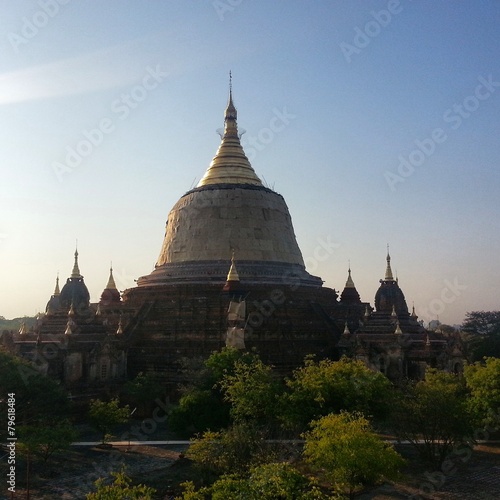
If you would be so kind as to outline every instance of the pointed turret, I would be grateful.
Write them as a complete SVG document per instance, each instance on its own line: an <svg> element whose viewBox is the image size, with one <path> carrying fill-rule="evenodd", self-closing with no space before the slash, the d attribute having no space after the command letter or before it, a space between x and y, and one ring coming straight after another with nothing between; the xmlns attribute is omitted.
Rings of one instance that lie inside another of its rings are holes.
<svg viewBox="0 0 500 500"><path fill-rule="evenodd" d="M60 302L59 275L57 275L56 279L56 283L54 291L46 306L45 311L47 315L52 315L61 310Z"/></svg>
<svg viewBox="0 0 500 500"><path fill-rule="evenodd" d="M412 306L412 310L411 317L415 320L419 319L418 318L417 313L416 315L414 304Z"/></svg>
<svg viewBox="0 0 500 500"><path fill-rule="evenodd" d="M359 294L356 289L355 285L352 279L350 265L349 266L348 271L348 275L346 283L343 291L341 294L340 301L344 303L349 303L351 304L356 303L360 304L361 300Z"/></svg>
<svg viewBox="0 0 500 500"><path fill-rule="evenodd" d="M397 315L394 303L392 307L391 317L393 318L397 318Z"/></svg>
<svg viewBox="0 0 500 500"><path fill-rule="evenodd" d="M73 328L72 330L73 324L74 324L70 318L69 317L67 323L66 328L64 334L67 335L71 335L73 332Z"/></svg>
<svg viewBox="0 0 500 500"><path fill-rule="evenodd" d="M106 287L106 289L116 289L116 286L113 275L113 269L111 264L110 269L110 273Z"/></svg>
<svg viewBox="0 0 500 500"><path fill-rule="evenodd" d="M256 174L244 152L240 142L237 125L237 112L233 102L232 91L232 82L230 73L229 97L224 116L224 132L221 143L215 156L205 174L196 187L200 187L212 184L249 184L262 186L262 182Z"/></svg>
<svg viewBox="0 0 500 500"><path fill-rule="evenodd" d="M398 335L401 335L403 333L400 327L399 319L396 324L396 328L394 333Z"/></svg>
<svg viewBox="0 0 500 500"><path fill-rule="evenodd" d="M375 307L377 312L382 312L391 315L396 314L397 316L404 315L409 315L408 309L404 295L398 284L397 280L394 279L391 267L391 259L389 251L389 247L387 247L386 267L385 278L380 280L380 286L375 295Z"/></svg>
<svg viewBox="0 0 500 500"><path fill-rule="evenodd" d="M103 305L108 306L112 304L118 304L121 302L121 298L120 293L117 288L114 280L113 273L113 269L111 264L110 268L110 272L107 284L101 295L99 303Z"/></svg>
<svg viewBox="0 0 500 500"><path fill-rule="evenodd" d="M123 334L123 330L122 319L121 314L120 317L117 329L116 334L119 335Z"/></svg>
<svg viewBox="0 0 500 500"><path fill-rule="evenodd" d="M343 330L343 335L350 335L350 329L349 331L347 320L345 323L344 332Z"/></svg>
<svg viewBox="0 0 500 500"><path fill-rule="evenodd" d="M351 270L349 265L348 273L348 277L345 286L345 288L355 288L355 286L351 276Z"/></svg>
<svg viewBox="0 0 500 500"><path fill-rule="evenodd" d="M385 274L385 280L394 280L390 262L391 260L391 258L389 252L389 245L387 245L387 255L386 259L387 263Z"/></svg>
<svg viewBox="0 0 500 500"><path fill-rule="evenodd" d="M20 335L24 335L28 333L28 328L25 321L24 320L21 324L20 328L18 332Z"/></svg>
<svg viewBox="0 0 500 500"><path fill-rule="evenodd" d="M232 253L231 262L230 266L225 285L224 284L223 291L225 292L229 292L233 294L236 293L241 292L240 281L239 275L236 267L234 255L234 250Z"/></svg>
<svg viewBox="0 0 500 500"><path fill-rule="evenodd" d="M80 273L78 262L78 251L76 248L74 255L74 264L71 276L69 277L74 278L82 278L81 274Z"/></svg>
<svg viewBox="0 0 500 500"><path fill-rule="evenodd" d="M68 311L72 303L74 308L80 312L81 312L89 308L90 296L87 288L84 282L84 279L80 272L78 260L78 251L76 248L74 255L74 264L72 272L70 276L66 281L65 285L61 289L59 298L62 311Z"/></svg>

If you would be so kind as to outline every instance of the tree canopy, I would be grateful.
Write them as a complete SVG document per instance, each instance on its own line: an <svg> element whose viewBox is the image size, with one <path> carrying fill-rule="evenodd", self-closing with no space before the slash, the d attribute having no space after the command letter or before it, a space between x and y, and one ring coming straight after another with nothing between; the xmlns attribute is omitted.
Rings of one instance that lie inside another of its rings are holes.
<svg viewBox="0 0 500 500"><path fill-rule="evenodd" d="M56 381L44 375L30 363L0 350L0 398L5 399L9 393L14 393L16 416L16 422L18 426L22 425L35 427L40 424L47 426L53 425L62 420L68 415L70 406L67 393ZM6 411L6 405L0 403L0 417L3 422L7 422ZM5 437L5 426L1 426L0 439Z"/></svg>
<svg viewBox="0 0 500 500"><path fill-rule="evenodd" d="M343 412L339 414L329 414L311 423L311 430L305 433L304 455L307 461L319 471L324 471L325 476L330 479L336 490L342 493L346 493L352 496L356 490L365 485L376 484L385 478L392 479L397 477L404 461L400 455L388 444L382 441L371 429L369 422L359 413Z"/></svg>
<svg viewBox="0 0 500 500"><path fill-rule="evenodd" d="M322 360L318 362L310 358L305 360L305 366L296 370L291 378L286 381L287 390L282 399L281 415L286 427L304 430L311 420L330 413L338 413L342 410L351 411L358 411L377 418L382 418L386 416L390 407L390 402L392 395L392 385L384 375L367 368L363 362L343 357L340 361Z"/></svg>
<svg viewBox="0 0 500 500"><path fill-rule="evenodd" d="M121 407L118 398L115 398L108 402L105 402L98 399L96 400L91 400L88 415L91 425L101 433L103 443L107 440L108 436L115 426L119 424L124 423L128 420L130 413L128 405Z"/></svg>
<svg viewBox="0 0 500 500"><path fill-rule="evenodd" d="M491 357L485 359L484 363L477 363L465 367L464 372L467 386L471 392L471 396L469 402L471 408L475 413L482 424L492 426L498 426L500 423L500 358L495 358Z"/></svg>
<svg viewBox="0 0 500 500"><path fill-rule="evenodd" d="M486 357L500 357L500 311L474 311L466 313L466 318L461 327L462 332L466 334L466 344L468 349L469 357L472 361L479 361Z"/></svg>
<svg viewBox="0 0 500 500"><path fill-rule="evenodd" d="M453 374L429 369L426 373L426 380L411 384L396 402L392 411L392 419L395 430L400 439L407 440L416 447L422 458L438 466L443 462L455 446L472 438L475 421L468 408L466 387L463 379Z"/></svg>

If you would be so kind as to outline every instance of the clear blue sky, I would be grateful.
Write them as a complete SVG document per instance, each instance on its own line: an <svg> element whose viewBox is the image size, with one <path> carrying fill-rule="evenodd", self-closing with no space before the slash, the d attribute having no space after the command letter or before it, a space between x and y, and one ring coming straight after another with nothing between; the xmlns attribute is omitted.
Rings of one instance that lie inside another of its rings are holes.
<svg viewBox="0 0 500 500"><path fill-rule="evenodd" d="M65 0L0 1L0 314L9 318L44 310L59 271L62 283L71 273L76 238L80 255L80 268L95 302L106 284L111 260L119 289L135 286L133 280L151 271L160 250L166 217L171 207L204 173L220 142L215 131L222 126L230 69L233 73L233 90L245 147L257 173L288 202L300 248L311 272L322 277L328 286L343 290L350 258L354 281L363 300L372 302L385 268L386 243L390 244L393 268L408 301L426 322L439 314L440 321L459 324L468 310L498 310L500 278L500 3L496 1L309 1L287 0L69 1ZM67 152L78 147L87 155L68 165ZM97 143L86 148L86 133Z"/></svg>

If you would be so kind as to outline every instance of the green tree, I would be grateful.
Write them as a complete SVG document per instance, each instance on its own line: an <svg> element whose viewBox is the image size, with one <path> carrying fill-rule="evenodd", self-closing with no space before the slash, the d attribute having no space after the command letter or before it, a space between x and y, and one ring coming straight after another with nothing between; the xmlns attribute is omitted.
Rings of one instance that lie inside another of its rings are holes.
<svg viewBox="0 0 500 500"><path fill-rule="evenodd" d="M426 374L426 380L408 386L395 403L392 414L393 425L398 438L409 441L417 450L422 458L438 466L443 463L449 453L458 445L473 437L474 421L468 409L467 396L464 380L453 374L429 369Z"/></svg>
<svg viewBox="0 0 500 500"><path fill-rule="evenodd" d="M118 399L116 398L108 402L106 402L99 400L91 400L88 414L89 420L92 426L101 433L103 443L108 440L109 435L116 425L127 422L130 412L128 405L121 407Z"/></svg>
<svg viewBox="0 0 500 500"><path fill-rule="evenodd" d="M55 425L69 414L70 407L67 393L56 381L40 373L38 366L0 350L0 420L6 423L8 410L7 399L7 394L14 394L16 421L16 426L37 426L41 424L48 427ZM6 426L0 426L0 437L4 442L6 435Z"/></svg>
<svg viewBox="0 0 500 500"><path fill-rule="evenodd" d="M169 425L172 430L182 436L188 437L209 430L216 431L227 427L230 423L230 403L225 399L221 383L224 378L234 374L236 363L245 364L252 364L260 358L253 352L245 352L232 348L225 347L220 351L215 351L202 364L197 366L191 378L193 382L190 386L184 389L184 393L180 399L178 405L171 410L169 421ZM190 365L186 369L190 373L194 368Z"/></svg>
<svg viewBox="0 0 500 500"><path fill-rule="evenodd" d="M252 468L248 475L228 474L222 476L209 487L204 487L197 491L193 483L183 483L185 489L182 498L184 500L203 500L208 497L214 500L320 500L333 497L324 495L311 480L300 473L290 464L281 462L265 464Z"/></svg>
<svg viewBox="0 0 500 500"><path fill-rule="evenodd" d="M258 357L249 362L245 360L237 360L234 364L234 370L232 374L226 373L219 384L223 391L225 400L231 404L230 414L235 422L252 422L258 425L264 425L269 428L276 419L278 398L281 391L281 385L274 379L271 366L264 364Z"/></svg>
<svg viewBox="0 0 500 500"><path fill-rule="evenodd" d="M266 432L246 423L232 425L229 429L216 432L208 431L198 438L193 439L185 455L195 462L205 472L218 475L228 473L245 473L250 466L275 461L277 457L277 447L272 444L266 442Z"/></svg>
<svg viewBox="0 0 500 500"><path fill-rule="evenodd" d="M464 373L467 387L469 388L471 395L469 402L471 410L475 413L479 421L483 424L488 426L497 427L500 423L500 358L495 358L492 357L484 359L484 363L477 363L464 367Z"/></svg>
<svg viewBox="0 0 500 500"><path fill-rule="evenodd" d="M230 421L229 405L222 402L220 396L213 390L192 389L181 397L177 406L170 412L169 419L169 427L183 437L189 437L197 433L210 429L216 431L228 426Z"/></svg>
<svg viewBox="0 0 500 500"><path fill-rule="evenodd" d="M389 445L385 443L371 430L369 422L359 413L351 413L343 412L339 414L330 414L312 422L310 431L305 433L304 458L316 469L324 472L325 476L331 481L335 489L341 493L347 493L351 499L356 490L365 485L375 484L385 479L396 479L405 460Z"/></svg>
<svg viewBox="0 0 500 500"><path fill-rule="evenodd" d="M303 431L311 420L330 413L337 413L342 410L351 411L359 411L376 418L384 418L389 412L393 389L389 381L383 374L370 370L363 362L343 357L340 361L324 360L317 362L310 358L306 359L305 366L296 370L291 378L286 381L288 390L282 398L281 407L281 417L286 427Z"/></svg>
<svg viewBox="0 0 500 500"><path fill-rule="evenodd" d="M465 341L469 357L471 361L480 361L485 357L500 357L500 311L475 311L466 313L466 318L461 326L461 330L465 335Z"/></svg>
<svg viewBox="0 0 500 500"><path fill-rule="evenodd" d="M24 452L24 454L38 457L45 464L54 453L67 450L72 442L76 440L78 434L69 421L62 421L50 426L23 426L19 427L19 446Z"/></svg>
<svg viewBox="0 0 500 500"><path fill-rule="evenodd" d="M150 413L154 407L155 400L163 395L164 391L163 387L158 381L154 374L150 373L145 374L141 372L132 380L126 382L123 388L123 394L126 400L131 405L138 407L138 415L144 416L150 414Z"/></svg>
<svg viewBox="0 0 500 500"><path fill-rule="evenodd" d="M126 475L123 468L120 472L112 472L111 475L115 478L112 484L107 485L104 478L99 478L95 483L97 491L86 495L86 500L152 500L156 490L153 488L143 485L132 486L132 479Z"/></svg>

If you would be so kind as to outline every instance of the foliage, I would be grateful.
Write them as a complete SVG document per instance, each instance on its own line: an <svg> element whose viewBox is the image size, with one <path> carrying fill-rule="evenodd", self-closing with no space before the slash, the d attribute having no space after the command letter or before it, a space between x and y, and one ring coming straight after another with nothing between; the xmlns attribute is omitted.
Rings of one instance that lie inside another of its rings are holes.
<svg viewBox="0 0 500 500"><path fill-rule="evenodd" d="M183 437L188 437L196 433L202 432L207 429L218 430L227 426L230 420L229 415L229 405L223 404L218 396L211 390L192 389L191 391L181 397L178 406L173 409L169 416L169 425L172 430Z"/></svg>
<svg viewBox="0 0 500 500"><path fill-rule="evenodd" d="M466 333L466 344L471 361L479 361L487 356L500 357L500 311L474 311L466 314L466 318L461 327L462 332Z"/></svg>
<svg viewBox="0 0 500 500"><path fill-rule="evenodd" d="M231 404L230 414L235 422L252 422L256 424L269 426L276 417L277 403L280 390L280 385L273 378L271 366L264 364L258 357L249 362L245 360L237 360L234 365L234 374L226 373L219 384L224 394L225 400Z"/></svg>
<svg viewBox="0 0 500 500"><path fill-rule="evenodd" d="M467 387L469 388L471 395L469 402L471 410L475 412L480 422L485 425L492 426L498 426L500 423L500 358L495 358L491 357L485 359L484 364L476 363L465 367L464 372Z"/></svg>
<svg viewBox="0 0 500 500"><path fill-rule="evenodd" d="M127 381L123 388L123 393L127 401L132 405L137 406L139 415L145 415L151 410L155 400L163 395L164 389L158 382L154 374L150 373L145 374L141 372L133 380Z"/></svg>
<svg viewBox="0 0 500 500"><path fill-rule="evenodd" d="M131 486L132 481L125 473L124 468L119 472L112 472L111 475L115 478L112 484L106 486L104 478L99 478L95 483L97 491L86 495L86 500L121 500L125 499L130 500L152 500L156 490L150 487L143 485Z"/></svg>
<svg viewBox="0 0 500 500"><path fill-rule="evenodd" d="M408 441L415 446L422 458L438 466L443 462L454 447L473 436L474 421L467 407L467 396L464 381L460 378L453 374L429 369L426 374L426 380L409 386L395 404L392 414L394 428L398 438Z"/></svg>
<svg viewBox="0 0 500 500"><path fill-rule="evenodd" d="M317 362L310 358L306 359L304 367L298 369L293 373L293 377L286 382L289 390L282 398L281 416L286 427L304 430L311 420L330 413L337 413L342 410L351 411L360 411L367 415L379 418L385 417L388 413L393 392L389 380L382 374L371 370L365 366L363 362L343 357L338 361L324 360Z"/></svg>
<svg viewBox="0 0 500 500"><path fill-rule="evenodd" d="M261 358L256 353L249 351L243 351L230 347L225 347L219 351L214 351L208 359L206 360L205 365L208 370L210 375L207 382L211 386L216 385L225 377L234 374L236 363L252 365Z"/></svg>
<svg viewBox="0 0 500 500"><path fill-rule="evenodd" d="M273 461L276 459L277 454L274 447L267 444L265 440L266 436L264 431L247 424L236 424L228 429L217 432L207 431L200 437L192 441L185 455L192 460L205 471L217 474L232 473L244 473L250 466Z"/></svg>
<svg viewBox="0 0 500 500"><path fill-rule="evenodd" d="M15 393L16 425L33 426L40 424L47 426L55 424L69 414L69 400L66 392L56 381L42 374L33 364L2 351L0 351L0 405L0 418L2 422L7 422L7 408L5 399L8 393ZM3 441L5 437L6 426L1 426L0 437Z"/></svg>
<svg viewBox="0 0 500 500"><path fill-rule="evenodd" d="M22 453L34 455L41 459L45 464L54 453L68 449L71 443L77 439L77 432L72 426L69 421L62 421L50 426L23 426L19 427L19 438L18 447Z"/></svg>
<svg viewBox="0 0 500 500"><path fill-rule="evenodd" d="M91 400L88 415L90 423L93 427L101 433L103 443L106 441L108 436L115 426L119 424L124 423L128 420L130 413L128 405L121 407L119 405L119 400L116 398L108 402L106 402L99 400Z"/></svg>
<svg viewBox="0 0 500 500"><path fill-rule="evenodd" d="M224 378L234 374L236 363L245 364L251 364L260 358L254 353L241 351L233 348L224 347L221 351L215 351L193 373L191 386L184 388L184 393L179 401L179 405L171 411L169 422L170 428L181 436L186 437L208 430L219 430L228 426L230 422L230 403L224 399L224 394L221 387L221 383Z"/></svg>
<svg viewBox="0 0 500 500"><path fill-rule="evenodd" d="M299 473L294 467L287 463L270 463L252 468L249 475L226 474L222 476L209 487L205 487L196 491L193 483L183 483L185 490L181 500L201 500L208 498L215 500L321 500L332 498L325 495L306 477Z"/></svg>
<svg viewBox="0 0 500 500"><path fill-rule="evenodd" d="M336 490L340 492L345 492L352 496L355 490L364 485L376 484L385 478L392 479L397 477L404 462L400 455L389 445L381 440L371 429L368 421L359 413L343 412L339 414L330 414L312 422L311 430L302 435L305 439L304 454L306 461L319 470L324 470L326 477L331 480Z"/></svg>

